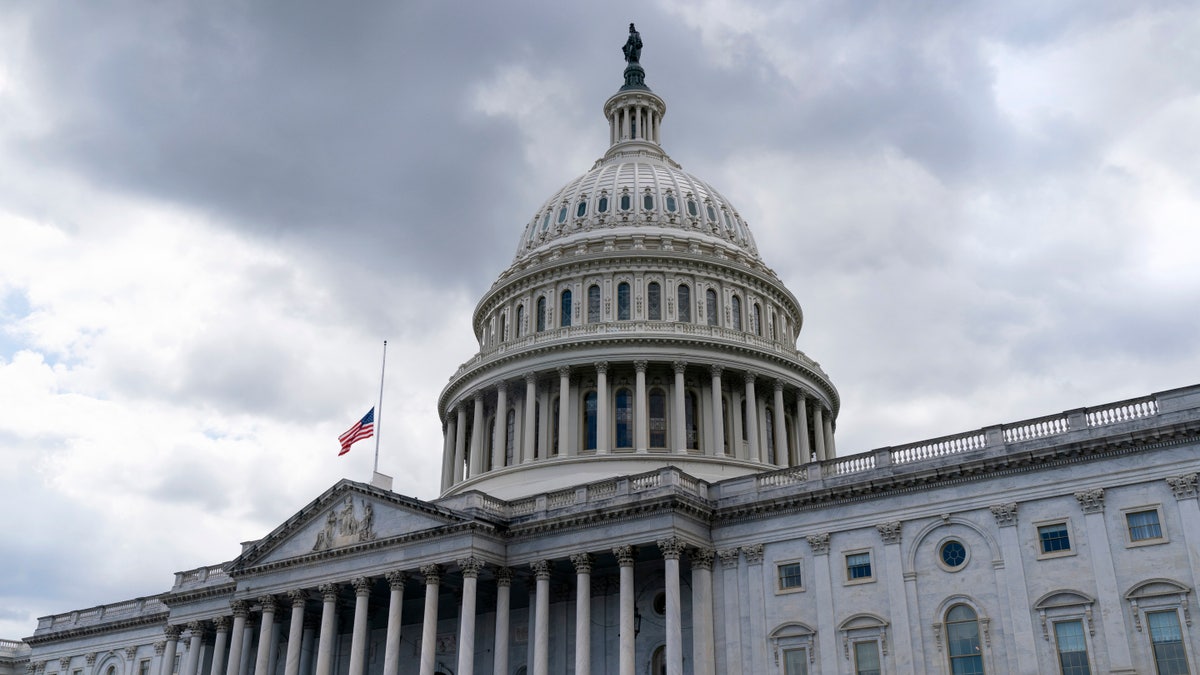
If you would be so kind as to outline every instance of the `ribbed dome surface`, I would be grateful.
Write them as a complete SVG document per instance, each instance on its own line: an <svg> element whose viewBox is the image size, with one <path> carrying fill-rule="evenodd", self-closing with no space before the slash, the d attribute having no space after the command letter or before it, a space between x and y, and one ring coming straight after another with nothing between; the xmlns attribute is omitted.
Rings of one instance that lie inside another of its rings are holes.
<svg viewBox="0 0 1200 675"><path fill-rule="evenodd" d="M758 259L758 251L748 227L728 200L707 183L682 170L658 148L642 152L616 147L591 170L567 184L543 204L524 229L516 254L517 261L548 247L563 244L574 238L599 229L611 229L614 236L629 236L635 230L663 234L676 229L681 238L718 239L742 249L750 258Z"/></svg>

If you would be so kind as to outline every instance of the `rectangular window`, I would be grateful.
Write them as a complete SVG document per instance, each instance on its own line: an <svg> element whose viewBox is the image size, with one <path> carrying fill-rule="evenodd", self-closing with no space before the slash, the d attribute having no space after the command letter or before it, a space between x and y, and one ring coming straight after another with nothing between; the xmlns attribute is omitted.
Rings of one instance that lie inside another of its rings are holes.
<svg viewBox="0 0 1200 675"><path fill-rule="evenodd" d="M1038 534L1041 554L1051 554L1067 552L1071 550L1070 534L1066 522L1038 526Z"/></svg>
<svg viewBox="0 0 1200 675"><path fill-rule="evenodd" d="M807 654L806 649L801 648L799 649L788 649L783 652L784 675L808 675L807 660Z"/></svg>
<svg viewBox="0 0 1200 675"><path fill-rule="evenodd" d="M1179 621L1175 610L1148 613L1146 616L1151 639L1157 675L1188 675L1189 671Z"/></svg>
<svg viewBox="0 0 1200 675"><path fill-rule="evenodd" d="M1087 654L1083 626L1080 620L1058 622L1054 624L1054 629L1058 654L1062 675L1091 675Z"/></svg>
<svg viewBox="0 0 1200 675"><path fill-rule="evenodd" d="M877 643L873 641L867 642L858 642L854 644L855 668L856 675L880 675L881 671L879 652Z"/></svg>
<svg viewBox="0 0 1200 675"><path fill-rule="evenodd" d="M1157 509L1150 509L1129 512L1126 514L1130 542L1144 541L1162 538L1162 531Z"/></svg>
<svg viewBox="0 0 1200 675"><path fill-rule="evenodd" d="M791 590L803 588L802 579L802 564L797 562L778 564L778 579L779 583L778 588L781 590Z"/></svg>
<svg viewBox="0 0 1200 675"><path fill-rule="evenodd" d="M181 655L177 653L173 661L172 668L172 673L179 673L180 669Z"/></svg>
<svg viewBox="0 0 1200 675"><path fill-rule="evenodd" d="M139 675L149 675L150 671L150 665L151 663L149 659L144 659L139 662Z"/></svg>
<svg viewBox="0 0 1200 675"><path fill-rule="evenodd" d="M872 576L872 570L870 556L869 552L846 554L847 579L851 581L870 579Z"/></svg>

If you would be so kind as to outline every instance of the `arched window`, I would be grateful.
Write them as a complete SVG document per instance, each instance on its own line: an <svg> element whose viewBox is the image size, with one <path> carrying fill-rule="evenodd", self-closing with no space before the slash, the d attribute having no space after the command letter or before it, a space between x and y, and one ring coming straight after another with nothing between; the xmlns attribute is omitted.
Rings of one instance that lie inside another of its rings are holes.
<svg viewBox="0 0 1200 675"><path fill-rule="evenodd" d="M683 322L691 322L690 303L690 287L686 285L682 284L677 287L677 311L678 321Z"/></svg>
<svg viewBox="0 0 1200 675"><path fill-rule="evenodd" d="M597 395L595 391L588 391L584 397L583 425L584 439L584 450L595 450L597 446Z"/></svg>
<svg viewBox="0 0 1200 675"><path fill-rule="evenodd" d="M692 217L696 217L698 215L697 204L695 201L689 198L687 202L687 207L688 215Z"/></svg>
<svg viewBox="0 0 1200 675"><path fill-rule="evenodd" d="M505 453L505 466L513 466L514 462L515 437L516 417L516 412L514 408L510 408L507 413L506 428Z"/></svg>
<svg viewBox="0 0 1200 675"><path fill-rule="evenodd" d="M731 299L731 305L733 329L736 330L742 330L741 302L739 296L733 295Z"/></svg>
<svg viewBox="0 0 1200 675"><path fill-rule="evenodd" d="M576 213L576 218L581 218L585 216L587 211L587 201L580 201L577 206Z"/></svg>
<svg viewBox="0 0 1200 675"><path fill-rule="evenodd" d="M533 434L534 443L533 448L534 458L544 458L544 450L541 445L541 435L539 432L541 428L541 418L540 402L535 400L533 403L534 407L534 422L533 429L528 429L523 432L527 434Z"/></svg>
<svg viewBox="0 0 1200 675"><path fill-rule="evenodd" d="M569 327L572 323L571 317L572 311L572 292L568 289L562 292L561 297L561 318L560 325L563 327Z"/></svg>
<svg viewBox="0 0 1200 675"><path fill-rule="evenodd" d="M536 311L536 332L543 332L546 328L546 322L547 304L545 296L538 297Z"/></svg>
<svg viewBox="0 0 1200 675"><path fill-rule="evenodd" d="M757 302L753 304L753 330L755 334L761 337L763 334L762 324L761 307Z"/></svg>
<svg viewBox="0 0 1200 675"><path fill-rule="evenodd" d="M597 211L602 214L608 212L608 207L609 201L607 196L602 196L598 201L597 207Z"/></svg>
<svg viewBox="0 0 1200 675"><path fill-rule="evenodd" d="M633 396L628 388L621 388L616 391L615 400L615 448L633 448Z"/></svg>
<svg viewBox="0 0 1200 675"><path fill-rule="evenodd" d="M659 647L652 653L651 660L650 675L666 675L667 671L666 662L665 645Z"/></svg>
<svg viewBox="0 0 1200 675"><path fill-rule="evenodd" d="M498 333L500 342L505 342L507 339L507 328L506 315L502 313L499 317L499 328Z"/></svg>
<svg viewBox="0 0 1200 675"><path fill-rule="evenodd" d="M516 313L516 325L515 329L516 337L519 338L523 336L524 326L524 305L522 304L517 306Z"/></svg>
<svg viewBox="0 0 1200 675"><path fill-rule="evenodd" d="M719 316L718 309L717 294L714 289L706 289L706 316L708 326L719 326Z"/></svg>
<svg viewBox="0 0 1200 675"><path fill-rule="evenodd" d="M630 320L630 285L626 282L622 282L618 285L617 294L617 320Z"/></svg>
<svg viewBox="0 0 1200 675"><path fill-rule="evenodd" d="M599 323L601 319L600 316L600 287L597 285L592 285L588 287L587 304L587 323Z"/></svg>
<svg viewBox="0 0 1200 675"><path fill-rule="evenodd" d="M648 193L643 196L643 210L648 211L653 210L654 206L654 199L652 195Z"/></svg>
<svg viewBox="0 0 1200 675"><path fill-rule="evenodd" d="M697 406L697 399L695 395L692 391L686 391L684 398L685 422L686 444L686 448L690 450L695 450L699 449L699 436Z"/></svg>
<svg viewBox="0 0 1200 675"><path fill-rule="evenodd" d="M619 201L619 206L620 210L625 211L629 211L632 207L632 203L630 195L626 193L621 195Z"/></svg>
<svg viewBox="0 0 1200 675"><path fill-rule="evenodd" d="M647 307L649 320L662 320L661 285L657 282L650 282L647 287Z"/></svg>
<svg viewBox="0 0 1200 675"><path fill-rule="evenodd" d="M776 339L777 333L777 327L776 316L773 312L770 316L770 328L769 339Z"/></svg>
<svg viewBox="0 0 1200 675"><path fill-rule="evenodd" d="M649 429L649 444L651 448L663 449L667 448L667 439L666 396L664 390L660 388L652 388L648 395Z"/></svg>
<svg viewBox="0 0 1200 675"><path fill-rule="evenodd" d="M494 435L491 431L495 428L496 419L494 414L485 417L484 430L482 463L484 471L489 471L493 468L498 468L492 466L492 460L495 440Z"/></svg>
<svg viewBox="0 0 1200 675"><path fill-rule="evenodd" d="M553 456L559 454L560 450L560 446L559 442L560 436L559 424L560 418L560 401L558 397L554 397L552 405L552 415L550 421L551 432L550 445L547 449L546 456Z"/></svg>
<svg viewBox="0 0 1200 675"><path fill-rule="evenodd" d="M765 411L765 427L764 431L766 440L767 453L766 462L770 464L775 464L775 449L776 440L774 436L774 413L771 406L768 406Z"/></svg>
<svg viewBox="0 0 1200 675"><path fill-rule="evenodd" d="M976 614L972 608L964 604L957 604L946 613L946 633L951 672L957 675L984 675L984 670L979 627Z"/></svg>
<svg viewBox="0 0 1200 675"><path fill-rule="evenodd" d="M732 420L730 413L730 406L728 398L722 395L722 404L723 436L721 440L724 454L728 456L732 454L731 448Z"/></svg>

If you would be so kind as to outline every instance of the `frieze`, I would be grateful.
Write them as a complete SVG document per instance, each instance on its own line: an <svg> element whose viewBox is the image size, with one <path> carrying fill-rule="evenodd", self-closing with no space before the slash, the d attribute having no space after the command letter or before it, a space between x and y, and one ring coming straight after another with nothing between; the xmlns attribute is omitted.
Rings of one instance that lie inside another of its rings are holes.
<svg viewBox="0 0 1200 675"><path fill-rule="evenodd" d="M322 551L357 543L375 540L373 506L369 500L359 499L361 507L356 510L353 497L349 495L344 500L341 508L331 508L327 514L325 527L317 533L316 541L312 549L314 551Z"/></svg>

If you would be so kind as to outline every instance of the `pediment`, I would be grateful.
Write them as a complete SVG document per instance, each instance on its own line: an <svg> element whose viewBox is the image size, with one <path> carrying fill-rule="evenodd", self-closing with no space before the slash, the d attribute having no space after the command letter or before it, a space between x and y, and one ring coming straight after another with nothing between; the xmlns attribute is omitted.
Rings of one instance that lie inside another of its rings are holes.
<svg viewBox="0 0 1200 675"><path fill-rule="evenodd" d="M313 556L333 555L350 552L383 541L426 535L435 537L439 529L446 529L467 522L470 518L440 506L353 481L343 480L331 488L265 537L246 548L228 567L231 573L254 567L277 564Z"/></svg>
<svg viewBox="0 0 1200 675"><path fill-rule="evenodd" d="M1173 595L1185 595L1190 592L1190 588L1174 580L1158 578L1145 581L1130 589L1126 594L1126 598L1136 600L1160 596Z"/></svg>
<svg viewBox="0 0 1200 675"><path fill-rule="evenodd" d="M1072 590L1060 590L1048 593L1034 603L1034 608L1041 610L1063 607L1071 607L1095 604L1093 598L1081 592Z"/></svg>

